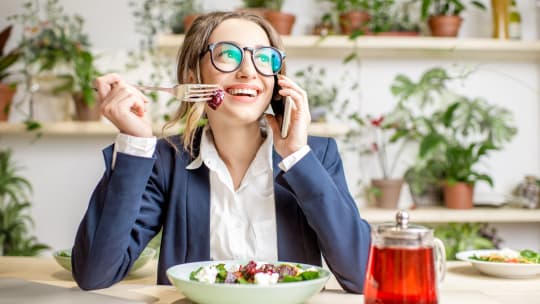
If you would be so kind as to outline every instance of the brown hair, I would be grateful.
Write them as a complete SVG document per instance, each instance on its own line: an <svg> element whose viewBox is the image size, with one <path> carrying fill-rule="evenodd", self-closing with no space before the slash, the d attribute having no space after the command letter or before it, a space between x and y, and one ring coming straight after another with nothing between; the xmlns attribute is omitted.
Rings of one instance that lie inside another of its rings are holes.
<svg viewBox="0 0 540 304"><path fill-rule="evenodd" d="M198 78L199 72L199 61L201 55L207 47L209 38L216 27L224 21L228 19L241 19L251 21L258 25L265 31L272 46L282 50L284 49L283 44L279 35L271 25L263 18L259 16L244 12L234 11L232 12L213 12L202 15L196 18L185 36L182 47L180 48L178 58L177 75L178 83L187 83L189 78L190 72ZM163 131L168 128L181 121L185 121L183 135L183 147L194 157L194 149L199 147L193 147L196 132L201 120L205 115L204 107L204 103L187 103L182 103L170 121L164 125ZM285 74L286 68L284 62L280 74ZM201 79L196 79L196 81L201 81Z"/></svg>

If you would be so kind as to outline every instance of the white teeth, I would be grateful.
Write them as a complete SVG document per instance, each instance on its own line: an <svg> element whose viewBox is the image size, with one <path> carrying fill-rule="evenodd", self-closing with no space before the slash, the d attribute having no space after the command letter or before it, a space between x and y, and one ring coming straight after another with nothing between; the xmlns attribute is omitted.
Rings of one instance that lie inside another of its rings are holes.
<svg viewBox="0 0 540 304"><path fill-rule="evenodd" d="M253 97L257 95L257 91L252 89L242 88L240 89L231 89L227 90L228 93L232 95L247 95Z"/></svg>

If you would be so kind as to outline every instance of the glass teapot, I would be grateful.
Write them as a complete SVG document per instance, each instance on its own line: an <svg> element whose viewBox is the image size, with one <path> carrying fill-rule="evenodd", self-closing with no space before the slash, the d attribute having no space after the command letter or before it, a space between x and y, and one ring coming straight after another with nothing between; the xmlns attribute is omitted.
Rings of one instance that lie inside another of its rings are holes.
<svg viewBox="0 0 540 304"><path fill-rule="evenodd" d="M433 230L423 226L409 225L409 214L405 211L399 211L396 215L396 223L388 223L376 225L372 228L372 241L364 289L365 304L438 304L438 297L437 284L444 278L446 266L444 243L433 236Z"/></svg>

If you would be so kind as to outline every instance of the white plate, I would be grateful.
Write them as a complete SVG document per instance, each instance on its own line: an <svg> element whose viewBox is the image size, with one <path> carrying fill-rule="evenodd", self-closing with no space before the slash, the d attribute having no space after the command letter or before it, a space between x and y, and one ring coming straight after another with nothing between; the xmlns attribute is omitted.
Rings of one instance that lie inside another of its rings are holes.
<svg viewBox="0 0 540 304"><path fill-rule="evenodd" d="M248 284L214 284L197 282L189 279L190 273L202 266L212 265L223 263L227 265L245 265L246 261L205 261L199 262L182 264L171 267L167 270L167 275L172 284L185 296L194 302L201 304L230 304L245 303L268 304L294 304L303 303L312 296L317 293L323 288L330 276L329 271L315 266L300 264L304 267L315 267L320 271L321 277L317 279L298 282L286 283L281 283L264 286ZM272 264L279 264L285 262L269 262Z"/></svg>
<svg viewBox="0 0 540 304"><path fill-rule="evenodd" d="M494 253L501 253L501 250L493 249L488 249L486 250L473 250L460 252L456 254L457 259L465 261L471 262L474 267L481 272L488 275L506 278L518 279L534 277L540 273L540 264L521 264L515 263L493 262L479 261L471 258L473 255L480 256L488 255Z"/></svg>

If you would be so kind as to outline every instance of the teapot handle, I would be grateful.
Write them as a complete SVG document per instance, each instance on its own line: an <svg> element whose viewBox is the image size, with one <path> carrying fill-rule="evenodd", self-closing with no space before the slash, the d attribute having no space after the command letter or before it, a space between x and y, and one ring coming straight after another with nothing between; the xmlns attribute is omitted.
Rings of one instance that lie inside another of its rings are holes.
<svg viewBox="0 0 540 304"><path fill-rule="evenodd" d="M436 269L436 273L438 278L438 282L440 283L444 280L446 272L446 255L445 246L443 242L439 239L438 238L434 238L435 258L435 263L437 267Z"/></svg>

